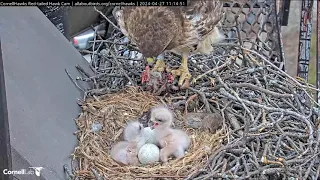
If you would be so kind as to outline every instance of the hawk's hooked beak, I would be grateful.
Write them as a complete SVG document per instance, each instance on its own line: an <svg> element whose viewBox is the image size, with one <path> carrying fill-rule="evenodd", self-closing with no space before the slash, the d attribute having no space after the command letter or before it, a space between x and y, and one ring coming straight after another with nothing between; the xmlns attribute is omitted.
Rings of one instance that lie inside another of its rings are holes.
<svg viewBox="0 0 320 180"><path fill-rule="evenodd" d="M151 127L152 131L156 126L160 125L158 123L153 123L155 124Z"/></svg>

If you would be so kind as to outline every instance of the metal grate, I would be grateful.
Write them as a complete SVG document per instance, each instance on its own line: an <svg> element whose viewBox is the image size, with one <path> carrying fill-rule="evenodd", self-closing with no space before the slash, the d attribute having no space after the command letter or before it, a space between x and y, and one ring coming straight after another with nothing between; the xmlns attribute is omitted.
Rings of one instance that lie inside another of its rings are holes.
<svg viewBox="0 0 320 180"><path fill-rule="evenodd" d="M238 0L230 3L225 3L224 7L224 11L226 15L221 24L221 28L225 33L229 40L227 41L231 44L237 43L239 46L241 42L246 48L253 49L265 56L276 65L284 71L284 57L282 49L282 43L281 39L279 18L278 18L277 14L280 8L276 0ZM230 53L225 51L229 51L232 48L223 48L223 50L218 50L218 54Z"/></svg>

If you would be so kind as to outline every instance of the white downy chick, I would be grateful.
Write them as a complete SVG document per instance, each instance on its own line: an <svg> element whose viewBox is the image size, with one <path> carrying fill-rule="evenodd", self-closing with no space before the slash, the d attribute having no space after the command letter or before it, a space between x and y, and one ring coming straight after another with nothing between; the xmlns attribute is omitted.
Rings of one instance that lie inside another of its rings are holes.
<svg viewBox="0 0 320 180"><path fill-rule="evenodd" d="M139 149L146 143L146 139L144 135L144 128L142 124L141 124L137 121L129 121L125 129L124 130L124 140L128 141L129 142L136 142L137 144L138 149Z"/></svg>
<svg viewBox="0 0 320 180"><path fill-rule="evenodd" d="M124 140L126 141L121 141L116 144L111 150L111 156L115 161L128 165L137 165L139 164L138 155L139 150L146 142L145 138L143 134L143 125L136 121L130 121L125 128L124 133Z"/></svg>
<svg viewBox="0 0 320 180"><path fill-rule="evenodd" d="M139 163L139 161L137 155L138 153L137 144L133 142L121 141L120 140L111 150L111 155L112 159L119 163L121 163L127 165L138 165Z"/></svg>
<svg viewBox="0 0 320 180"><path fill-rule="evenodd" d="M179 159L180 158L184 157L185 153L185 152L189 147L191 143L191 140L189 136L184 132L180 130L174 129L170 127L173 121L174 117L172 112L167 108L163 106L156 106L158 107L154 107L151 111L151 118L150 120L155 124L151 127L153 128L155 132L156 140L161 149L160 152L160 160L163 162L167 162L169 157L172 155Z"/></svg>

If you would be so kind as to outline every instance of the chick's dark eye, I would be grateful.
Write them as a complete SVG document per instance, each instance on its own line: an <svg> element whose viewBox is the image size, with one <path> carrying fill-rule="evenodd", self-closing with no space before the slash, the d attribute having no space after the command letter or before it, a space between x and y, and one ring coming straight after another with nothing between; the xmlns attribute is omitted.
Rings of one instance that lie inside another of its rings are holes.
<svg viewBox="0 0 320 180"><path fill-rule="evenodd" d="M161 122L163 121L160 119L156 119L156 121Z"/></svg>

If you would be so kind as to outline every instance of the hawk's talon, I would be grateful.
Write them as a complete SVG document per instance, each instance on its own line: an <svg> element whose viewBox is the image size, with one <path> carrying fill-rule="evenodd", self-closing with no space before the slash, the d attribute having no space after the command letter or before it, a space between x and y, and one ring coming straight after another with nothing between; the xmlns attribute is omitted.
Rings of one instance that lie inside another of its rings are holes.
<svg viewBox="0 0 320 180"><path fill-rule="evenodd" d="M183 65L182 65L178 68L180 69L174 70L172 70L171 73L175 76L180 76L178 83L179 86L182 86L183 85L185 81L189 81L190 77L191 79L191 74L189 72L188 68Z"/></svg>
<svg viewBox="0 0 320 180"><path fill-rule="evenodd" d="M191 84L195 84L197 81L198 80L203 77L201 76L203 75L198 75L198 76L193 78L191 82Z"/></svg>

